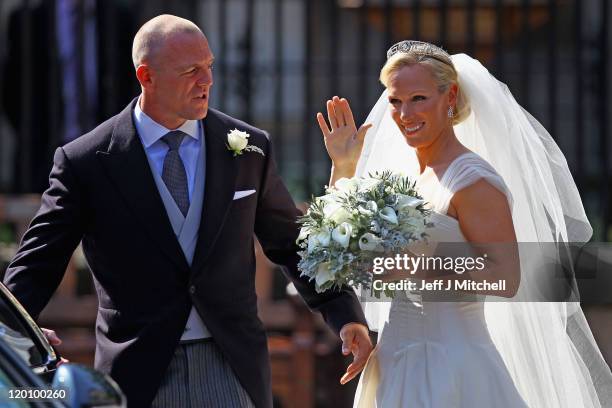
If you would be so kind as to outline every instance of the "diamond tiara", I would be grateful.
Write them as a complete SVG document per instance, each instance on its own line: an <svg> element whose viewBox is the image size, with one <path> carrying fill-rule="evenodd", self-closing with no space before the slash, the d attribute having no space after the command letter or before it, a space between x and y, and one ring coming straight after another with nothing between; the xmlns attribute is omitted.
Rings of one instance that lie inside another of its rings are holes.
<svg viewBox="0 0 612 408"><path fill-rule="evenodd" d="M387 52L387 59L398 53L406 53L415 54L419 56L424 56L433 58L452 66L453 65L449 54L441 48L433 44L420 41L409 40L405 40L392 45Z"/></svg>

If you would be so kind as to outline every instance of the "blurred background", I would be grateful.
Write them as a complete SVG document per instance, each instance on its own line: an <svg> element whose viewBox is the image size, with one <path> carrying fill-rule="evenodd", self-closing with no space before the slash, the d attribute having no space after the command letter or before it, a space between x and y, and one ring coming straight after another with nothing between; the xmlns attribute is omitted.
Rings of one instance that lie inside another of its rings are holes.
<svg viewBox="0 0 612 408"><path fill-rule="evenodd" d="M464 52L478 58L550 132L566 156L594 228L594 242L612 241L610 181L610 1L602 0L113 0L0 0L0 272L4 271L27 224L39 205L40 194L46 187L54 150L118 112L140 93L131 61L132 38L140 25L157 14L172 13L196 22L206 34L216 58L211 106L271 132L280 171L296 202L303 202L313 194L320 194L328 179L330 164L314 117L335 94L349 98L358 122L362 122L383 89L377 78L388 47L401 39L417 39L437 43L452 53ZM279 406L302 407L350 406L356 383L342 388L337 383L346 362L341 358L337 341L286 289L286 282L275 266L258 256L258 286L261 314L270 334L274 391ZM97 304L85 262L77 250L61 287L42 317L41 323L56 328L65 341L62 351L71 360L93 363L93 328ZM608 363L612 361L610 306L583 304Z"/></svg>

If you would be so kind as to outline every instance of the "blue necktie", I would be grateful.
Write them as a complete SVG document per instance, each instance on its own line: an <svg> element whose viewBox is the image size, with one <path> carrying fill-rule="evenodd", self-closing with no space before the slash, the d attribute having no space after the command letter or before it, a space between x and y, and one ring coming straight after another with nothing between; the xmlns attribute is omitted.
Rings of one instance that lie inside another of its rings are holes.
<svg viewBox="0 0 612 408"><path fill-rule="evenodd" d="M181 131L172 131L162 137L162 141L170 147L165 157L163 165L162 178L174 200L178 206L182 214L186 217L189 209L189 199L187 181L187 177L184 164L179 154L179 148L183 139L187 135Z"/></svg>

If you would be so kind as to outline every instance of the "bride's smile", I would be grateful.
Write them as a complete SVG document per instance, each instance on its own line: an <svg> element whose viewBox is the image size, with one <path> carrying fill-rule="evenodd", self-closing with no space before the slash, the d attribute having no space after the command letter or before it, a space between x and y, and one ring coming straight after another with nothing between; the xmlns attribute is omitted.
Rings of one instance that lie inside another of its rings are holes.
<svg viewBox="0 0 612 408"><path fill-rule="evenodd" d="M404 127L404 134L411 134L415 133L419 131L424 127L425 123L423 122L413 127L405 126Z"/></svg>

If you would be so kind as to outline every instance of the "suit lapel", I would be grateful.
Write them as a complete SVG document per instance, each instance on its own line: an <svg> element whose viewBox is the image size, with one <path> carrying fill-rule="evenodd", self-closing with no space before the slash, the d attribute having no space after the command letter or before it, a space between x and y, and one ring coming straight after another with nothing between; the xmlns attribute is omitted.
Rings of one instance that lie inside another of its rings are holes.
<svg viewBox="0 0 612 408"><path fill-rule="evenodd" d="M207 116L204 121L206 148L206 171L205 192L197 244L192 267L192 273L197 273L205 264L213 249L215 243L226 219L232 203L239 162L239 158L233 156L226 146L226 136L230 129L230 124L223 120L215 110L209 109Z"/></svg>
<svg viewBox="0 0 612 408"><path fill-rule="evenodd" d="M183 272L188 273L189 267L174 233L164 206L154 181L146 155L133 123L132 112L136 99L117 116L108 151L98 151L97 155L104 167L108 175L116 186L134 215L148 232L151 238L159 247L175 264Z"/></svg>

